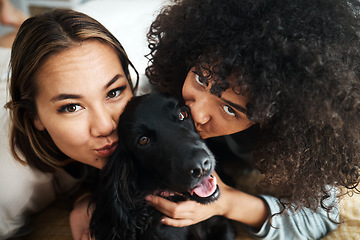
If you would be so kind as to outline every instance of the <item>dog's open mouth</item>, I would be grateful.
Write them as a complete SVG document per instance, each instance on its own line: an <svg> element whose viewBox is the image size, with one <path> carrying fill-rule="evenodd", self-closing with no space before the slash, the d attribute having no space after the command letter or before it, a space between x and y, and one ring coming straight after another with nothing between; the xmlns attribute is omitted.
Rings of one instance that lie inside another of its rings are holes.
<svg viewBox="0 0 360 240"><path fill-rule="evenodd" d="M196 187L189 190L185 193L176 192L165 190L167 191L157 191L153 194L158 195L166 198L168 197L181 196L192 200L203 204L207 204L212 202L218 199L220 195L220 188L218 187L216 177L210 176L203 178L203 180Z"/></svg>
<svg viewBox="0 0 360 240"><path fill-rule="evenodd" d="M204 178L199 185L189 191L189 192L192 196L195 194L199 197L204 198L208 197L215 193L215 192L217 188L217 182L216 178L212 176L207 176L209 177Z"/></svg>
<svg viewBox="0 0 360 240"><path fill-rule="evenodd" d="M216 177L211 176L207 176L209 177L204 178L199 185L192 189L188 191L189 193L189 198L197 202L205 204L209 203L218 199L220 195L220 190L217 184L217 182Z"/></svg>

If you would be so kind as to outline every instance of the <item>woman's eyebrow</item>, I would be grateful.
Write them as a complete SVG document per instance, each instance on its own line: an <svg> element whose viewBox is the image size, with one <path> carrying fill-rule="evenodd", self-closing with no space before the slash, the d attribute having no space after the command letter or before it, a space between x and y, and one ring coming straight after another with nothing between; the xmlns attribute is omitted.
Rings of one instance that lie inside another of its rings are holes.
<svg viewBox="0 0 360 240"><path fill-rule="evenodd" d="M62 100L71 99L79 99L83 97L81 95L71 94L60 94L56 96L52 98L51 97L51 102L62 101Z"/></svg>
<svg viewBox="0 0 360 240"><path fill-rule="evenodd" d="M237 104L223 98L220 98L222 101L231 106L237 110L241 112L246 114L247 111L246 108L243 107Z"/></svg>
<svg viewBox="0 0 360 240"><path fill-rule="evenodd" d="M106 89L112 85L114 83L120 78L125 77L123 75L119 74L116 75L106 84L105 89Z"/></svg>
<svg viewBox="0 0 360 240"><path fill-rule="evenodd" d="M62 101L62 100L73 99L81 99L82 97L82 95L72 94L60 94L56 96L52 98L51 97L51 102ZM119 78L124 77L123 75L119 74L117 74L108 82L104 88L105 89L107 89L109 87L119 79Z"/></svg>

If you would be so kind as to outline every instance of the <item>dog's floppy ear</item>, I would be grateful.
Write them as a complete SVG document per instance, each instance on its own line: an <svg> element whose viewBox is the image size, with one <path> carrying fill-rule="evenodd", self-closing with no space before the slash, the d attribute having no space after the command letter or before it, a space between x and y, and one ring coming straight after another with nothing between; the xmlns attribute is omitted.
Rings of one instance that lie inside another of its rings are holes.
<svg viewBox="0 0 360 240"><path fill-rule="evenodd" d="M135 229L135 223L133 223L130 217L130 210L134 207L133 197L135 189L133 161L130 158L130 156L123 144L119 143L119 145L113 156L108 161L104 168L101 170L100 183L101 188L98 189L92 202L96 206L101 206L101 210L95 208L91 218L90 227L91 235L97 240L107 240L116 238L129 240L132 239L131 232L126 232L126 229Z"/></svg>

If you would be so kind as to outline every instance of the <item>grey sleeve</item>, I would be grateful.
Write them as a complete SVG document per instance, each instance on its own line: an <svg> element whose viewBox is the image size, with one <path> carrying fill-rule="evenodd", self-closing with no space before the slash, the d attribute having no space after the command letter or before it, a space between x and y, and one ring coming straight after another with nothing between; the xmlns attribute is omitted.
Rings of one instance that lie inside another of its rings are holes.
<svg viewBox="0 0 360 240"><path fill-rule="evenodd" d="M326 200L324 205L329 206L333 205L335 206L329 214L320 206L314 211L307 208L303 208L299 210L292 208L288 210L283 214L279 215L275 215L272 219L268 218L259 231L255 231L249 227L248 232L254 237L258 239L277 239L281 240L296 239L320 239L330 232L337 228L337 222L339 222L339 212L337 198L337 192L335 188L332 188L329 192L332 196ZM283 208L281 204L277 198L270 196L263 195L261 196L268 205L270 210L270 216L280 212Z"/></svg>

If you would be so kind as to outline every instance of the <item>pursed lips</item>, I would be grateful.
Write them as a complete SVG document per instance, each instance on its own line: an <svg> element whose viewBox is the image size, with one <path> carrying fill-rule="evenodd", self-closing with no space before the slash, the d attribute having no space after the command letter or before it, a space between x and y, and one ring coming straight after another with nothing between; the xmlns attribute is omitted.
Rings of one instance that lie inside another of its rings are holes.
<svg viewBox="0 0 360 240"><path fill-rule="evenodd" d="M112 155L116 149L118 145L118 141L113 142L112 144L108 144L101 148L97 149L95 149L96 153L102 157L108 157Z"/></svg>

